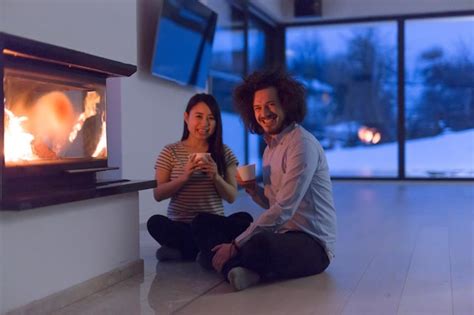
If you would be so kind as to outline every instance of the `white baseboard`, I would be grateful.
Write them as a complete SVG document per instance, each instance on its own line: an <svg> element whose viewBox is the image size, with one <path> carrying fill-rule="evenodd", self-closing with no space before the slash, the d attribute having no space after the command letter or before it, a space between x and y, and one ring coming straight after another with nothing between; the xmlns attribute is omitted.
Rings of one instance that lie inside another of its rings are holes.
<svg viewBox="0 0 474 315"><path fill-rule="evenodd" d="M30 303L10 311L5 314L7 315L36 314L34 315L50 314L64 307L102 290L135 275L144 273L144 262L142 258L135 261L78 284L66 289Z"/></svg>

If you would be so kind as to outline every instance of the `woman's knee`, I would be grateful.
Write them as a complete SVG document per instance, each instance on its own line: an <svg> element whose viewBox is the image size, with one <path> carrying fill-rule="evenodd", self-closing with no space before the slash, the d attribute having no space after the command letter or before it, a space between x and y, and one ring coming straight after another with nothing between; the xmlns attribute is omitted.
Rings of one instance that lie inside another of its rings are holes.
<svg viewBox="0 0 474 315"><path fill-rule="evenodd" d="M162 244L163 240L163 233L168 230L167 227L169 221L170 221L167 217L160 215L154 215L148 219L147 224L147 228L148 232L158 243Z"/></svg>
<svg viewBox="0 0 474 315"><path fill-rule="evenodd" d="M249 213L245 212L241 211L243 212L239 212L231 214L228 218L240 220L246 222L251 223L253 222L253 218Z"/></svg>
<svg viewBox="0 0 474 315"><path fill-rule="evenodd" d="M214 218L218 215L206 213L200 213L195 216L191 223L191 227L194 232L198 232L204 230L206 230L209 226L213 224L213 223L216 219Z"/></svg>
<svg viewBox="0 0 474 315"><path fill-rule="evenodd" d="M156 228L158 226L165 224L169 219L166 217L162 215L154 215L150 217L147 222L147 226L148 230Z"/></svg>

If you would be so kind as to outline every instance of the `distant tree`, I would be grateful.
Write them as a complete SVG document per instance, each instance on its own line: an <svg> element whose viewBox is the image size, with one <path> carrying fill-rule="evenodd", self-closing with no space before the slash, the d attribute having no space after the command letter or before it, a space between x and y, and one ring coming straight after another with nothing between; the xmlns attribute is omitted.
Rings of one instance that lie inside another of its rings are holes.
<svg viewBox="0 0 474 315"><path fill-rule="evenodd" d="M298 43L292 46L291 49L295 54L294 56L288 56L288 70L304 79L308 79L321 78L323 75L325 70L326 56L322 42L318 36L315 33L313 36Z"/></svg>
<svg viewBox="0 0 474 315"><path fill-rule="evenodd" d="M415 113L419 120L413 121L409 129L411 137L429 136L438 134L446 128L454 130L460 130L470 128L474 128L474 61L472 48L461 42L452 56L447 55L442 47L432 47L422 52L418 59L417 75L420 79L423 88L415 108Z"/></svg>
<svg viewBox="0 0 474 315"><path fill-rule="evenodd" d="M382 38L374 27L366 29L354 31L347 41L348 42L345 56L336 58L348 62L334 61L332 66L338 70L331 72L335 77L328 78L328 82L335 85L344 95L343 112L340 118L347 121L356 121L361 124L376 128L382 132L382 141L396 141L396 85L395 56L393 48L388 44L386 39Z"/></svg>
<svg viewBox="0 0 474 315"><path fill-rule="evenodd" d="M291 55L287 56L288 70L299 78L307 86L307 105L308 105L306 118L303 125L313 132L320 139L324 137L324 129L328 122L326 118L328 113L328 107L321 104L321 91L314 87L313 83L320 80L324 76L325 70L326 54L322 42L315 32L311 37L305 39L291 46Z"/></svg>
<svg viewBox="0 0 474 315"><path fill-rule="evenodd" d="M396 106L395 102L396 86L395 56L393 47L387 44L387 40L381 37L373 27L367 29L354 31L346 40L347 44L343 52L329 56L325 52L323 44L319 37L315 36L302 41L290 48L296 54L288 57L288 67L291 72L299 76L308 82L316 80L332 88L332 101L330 106L317 104L319 109L307 112L317 116L317 123L313 118L310 128L323 135L325 126L335 124L345 124L355 126L354 122L371 127L376 127L382 134L382 141L394 141L396 137ZM311 109L315 104L308 104ZM357 129L350 132L357 133ZM356 145L355 141L351 145Z"/></svg>

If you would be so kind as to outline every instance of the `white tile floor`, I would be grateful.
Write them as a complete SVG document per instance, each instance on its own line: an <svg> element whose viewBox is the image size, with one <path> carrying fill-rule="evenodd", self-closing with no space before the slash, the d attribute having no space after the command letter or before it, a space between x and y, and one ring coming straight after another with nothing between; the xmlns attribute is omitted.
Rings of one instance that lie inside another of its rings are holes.
<svg viewBox="0 0 474 315"><path fill-rule="evenodd" d="M131 278L60 310L58 314L282 314L362 314L366 315L411 314L474 314L474 232L474 183L464 183L336 182L333 187L338 215L338 242L335 260L325 272L316 276L260 285L241 292L233 292L228 284L216 274L200 269L196 263L157 263L154 256L157 246L147 233L144 226L141 230L141 255L145 262L145 275ZM248 200L242 199L229 207L229 211L245 209L251 204Z"/></svg>

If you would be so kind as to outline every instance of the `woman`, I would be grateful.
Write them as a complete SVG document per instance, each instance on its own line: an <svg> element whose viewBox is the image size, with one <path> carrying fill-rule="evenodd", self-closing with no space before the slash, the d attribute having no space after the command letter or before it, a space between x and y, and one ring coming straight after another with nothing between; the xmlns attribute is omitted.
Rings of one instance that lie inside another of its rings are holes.
<svg viewBox="0 0 474 315"><path fill-rule="evenodd" d="M238 161L229 147L223 144L222 137L222 121L219 107L214 97L205 93L194 95L189 101L184 114L184 127L181 141L165 146L158 157L155 165L157 186L154 190L154 198L158 201L171 198L168 208L168 216L154 215L148 220L147 227L150 234L161 246L156 252L157 259L161 261L182 259L187 260L195 260L198 250L191 228L191 222L197 214L202 213L224 216L223 199L232 204L237 194L237 185L235 177ZM225 219L232 223L232 227L244 231L253 219L248 213L236 213ZM197 158L196 153L210 153L207 157Z"/></svg>

